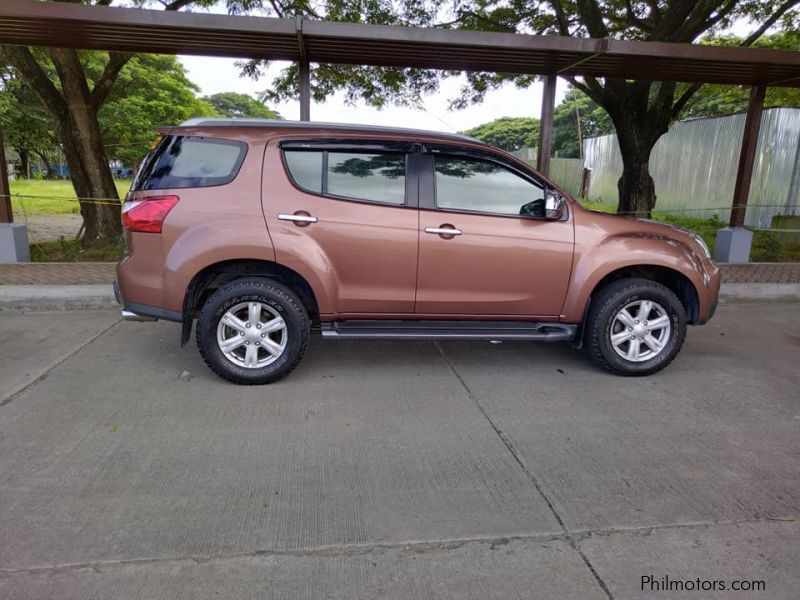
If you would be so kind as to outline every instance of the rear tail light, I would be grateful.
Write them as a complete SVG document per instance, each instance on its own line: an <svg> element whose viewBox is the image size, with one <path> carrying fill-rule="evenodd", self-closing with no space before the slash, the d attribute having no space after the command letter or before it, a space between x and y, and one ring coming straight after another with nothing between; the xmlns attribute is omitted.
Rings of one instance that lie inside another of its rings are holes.
<svg viewBox="0 0 800 600"><path fill-rule="evenodd" d="M124 228L129 231L155 233L161 233L164 220L170 211L179 201L179 196L159 196L143 198L126 202L122 205L122 220Z"/></svg>

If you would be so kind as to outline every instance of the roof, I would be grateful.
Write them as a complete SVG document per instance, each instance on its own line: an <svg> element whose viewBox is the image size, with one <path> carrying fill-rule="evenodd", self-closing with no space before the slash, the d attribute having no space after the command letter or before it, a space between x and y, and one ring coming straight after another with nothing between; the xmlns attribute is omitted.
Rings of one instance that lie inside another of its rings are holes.
<svg viewBox="0 0 800 600"><path fill-rule="evenodd" d="M259 127L273 129L298 129L329 130L353 132L382 133L435 137L479 143L484 143L469 137L452 133L408 128L324 122L316 122L264 119L232 118L205 118L201 117L188 120L182 123L179 127Z"/></svg>
<svg viewBox="0 0 800 600"><path fill-rule="evenodd" d="M0 44L55 46L89 49L151 52L298 61L304 57L313 62L475 71L608 77L635 79L800 87L800 53L759 48L727 48L697 45L529 35L357 24L164 11L20 0L1 0L0 5Z"/></svg>

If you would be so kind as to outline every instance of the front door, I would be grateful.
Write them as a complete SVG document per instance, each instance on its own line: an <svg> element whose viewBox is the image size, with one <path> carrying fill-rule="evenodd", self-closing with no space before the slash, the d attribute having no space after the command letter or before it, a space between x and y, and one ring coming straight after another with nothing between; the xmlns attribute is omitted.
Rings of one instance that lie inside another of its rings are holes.
<svg viewBox="0 0 800 600"><path fill-rule="evenodd" d="M574 244L573 220L566 214L562 220L545 219L543 214L546 184L533 175L490 155L482 156L444 148L423 156L420 189L420 229L419 264L415 312L420 315L436 315L444 318L459 315L487 318L558 318L569 283Z"/></svg>

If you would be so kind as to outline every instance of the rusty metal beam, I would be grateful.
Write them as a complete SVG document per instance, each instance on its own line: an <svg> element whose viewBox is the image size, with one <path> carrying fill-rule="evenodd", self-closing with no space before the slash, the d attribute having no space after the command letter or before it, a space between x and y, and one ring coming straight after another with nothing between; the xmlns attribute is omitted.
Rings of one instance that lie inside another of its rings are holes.
<svg viewBox="0 0 800 600"><path fill-rule="evenodd" d="M301 60L299 67L299 85L300 117L300 121L310 121L310 63L306 60Z"/></svg>
<svg viewBox="0 0 800 600"><path fill-rule="evenodd" d="M2 131L0 128L0 223L9 223L13 222L13 214L11 204L7 165L5 157L5 151Z"/></svg>
<svg viewBox="0 0 800 600"><path fill-rule="evenodd" d="M306 43L303 34L304 21L299 15L296 19L296 31L299 54L300 54L299 65L299 87L300 121L310 121L310 63Z"/></svg>
<svg viewBox="0 0 800 600"><path fill-rule="evenodd" d="M730 48L698 45L449 30L302 20L302 36L309 62L535 74L558 73L563 76L586 76L671 81L800 87L800 53L760 48ZM248 16L237 16L112 7L32 0L0 0L0 44L55 46L74 48L300 61L302 51L297 38L297 24L291 20Z"/></svg>
<svg viewBox="0 0 800 600"><path fill-rule="evenodd" d="M537 153L537 170L545 177L549 176L550 157L552 144L552 136L554 115L557 75L550 74L545 77L544 84L540 123L539 139Z"/></svg>
<svg viewBox="0 0 800 600"><path fill-rule="evenodd" d="M752 176L754 160L758 141L766 89L765 85L751 87L742 141L734 190L731 215L729 223L730 227L742 227L744 223Z"/></svg>

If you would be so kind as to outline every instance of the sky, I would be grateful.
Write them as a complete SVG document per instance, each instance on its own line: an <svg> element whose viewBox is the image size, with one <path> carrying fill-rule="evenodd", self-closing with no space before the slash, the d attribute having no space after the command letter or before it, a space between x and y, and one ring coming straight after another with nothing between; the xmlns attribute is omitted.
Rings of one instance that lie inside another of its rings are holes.
<svg viewBox="0 0 800 600"><path fill-rule="evenodd" d="M501 117L540 117L543 83L539 81L526 89L518 89L512 84L508 84L497 90L488 93L483 103L460 110L449 110L448 101L457 96L465 78L448 78L441 83L439 93L423 97L424 109L390 106L378 109L360 104L353 106L345 104L344 94L338 94L323 103L311 103L311 120L316 121L353 123L390 126L402 126L447 132L462 131ZM269 88L274 76L289 63L274 61L258 81L240 75L240 70L235 65L236 60L214 57L180 56L190 79L200 87L202 95L231 91L253 95ZM285 119L299 120L299 102L287 102L269 106L277 110ZM728 33L742 36L748 35L753 25L741 20L733 24ZM556 94L556 106L560 103L567 91L569 85L559 77ZM217 7L211 12L222 12L223 8Z"/></svg>
<svg viewBox="0 0 800 600"><path fill-rule="evenodd" d="M438 93L424 97L424 109L390 106L379 109L363 105L350 106L345 103L343 94L338 94L323 103L311 103L311 119L315 121L339 122L391 126L401 126L448 132L462 131L503 116L539 118L541 108L543 83L539 82L527 89L517 89L512 83L488 94L483 103L460 110L449 110L447 100L456 97L465 80L461 78L451 78L442 82ZM235 59L186 56L180 56L180 60L187 70L189 78L201 88L202 96L220 92L233 91L252 95L269 88L274 77L287 63L277 62L272 63L269 70L257 81L240 76L240 70L235 65ZM299 120L299 102L288 102L269 106L277 110L286 119ZM557 89L556 104L560 102L568 88L568 84L559 78Z"/></svg>

